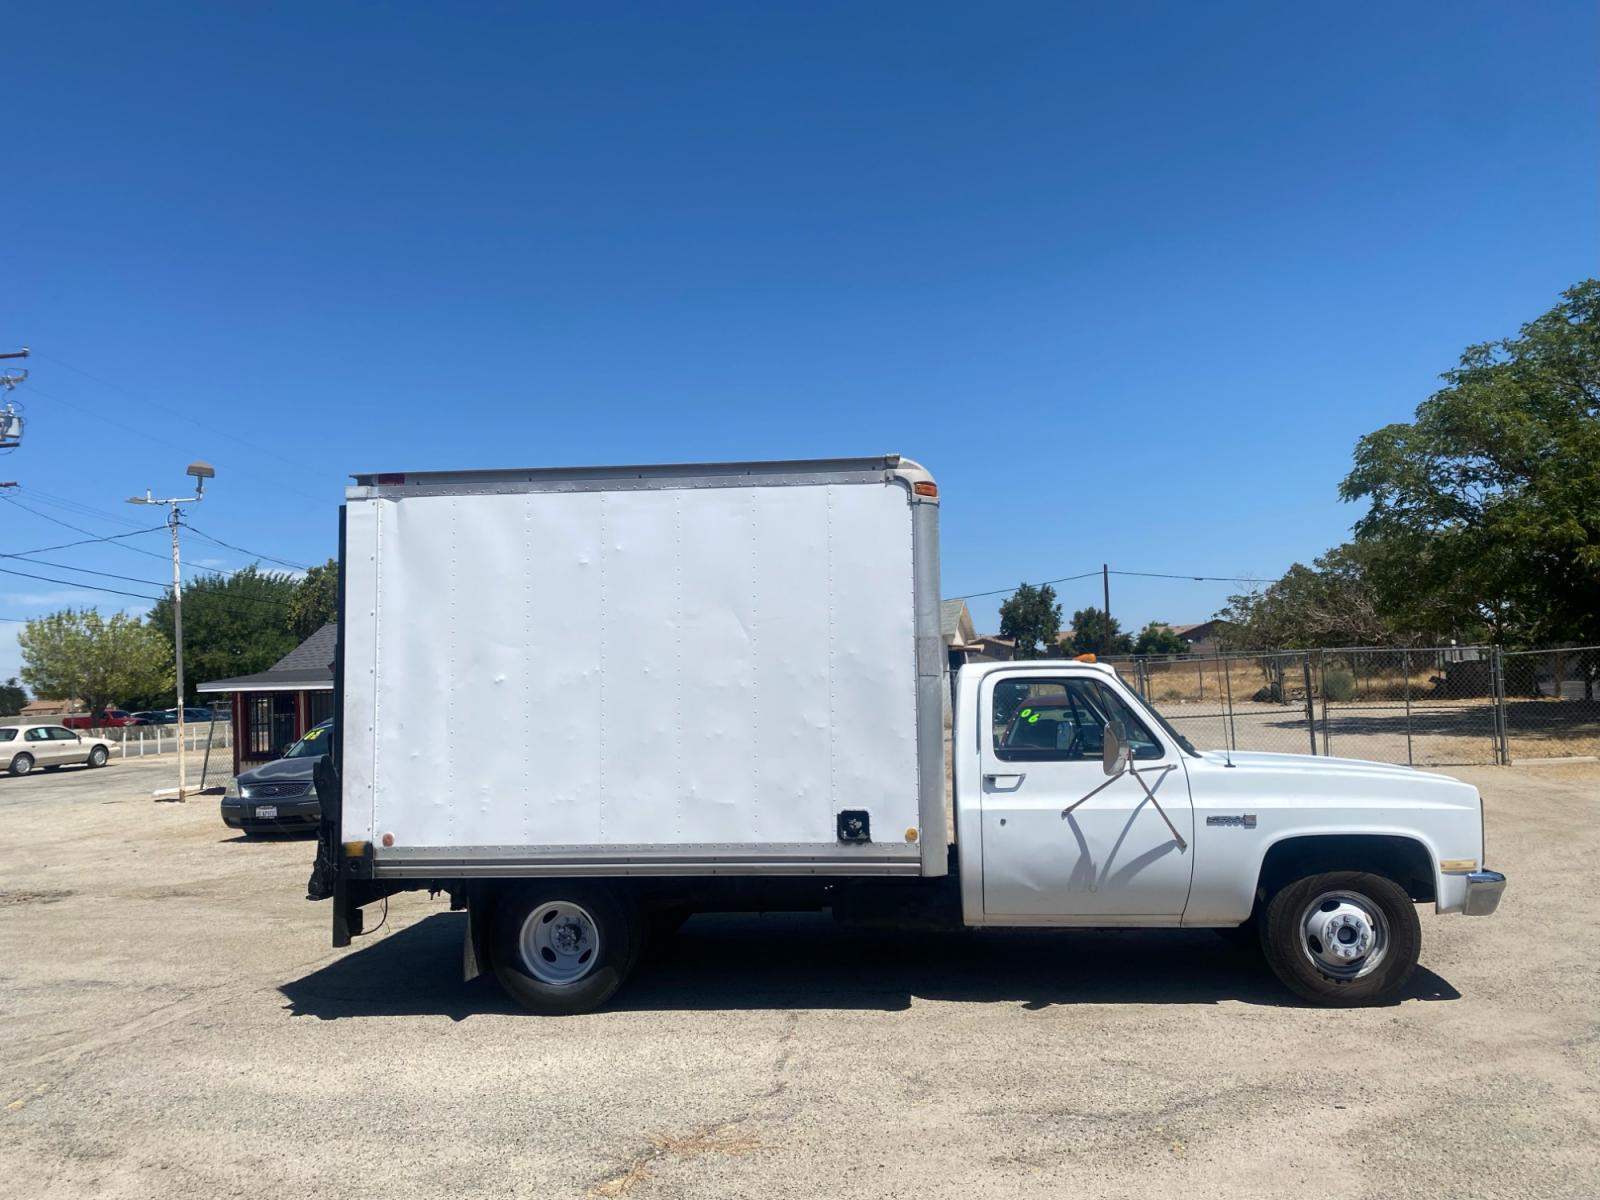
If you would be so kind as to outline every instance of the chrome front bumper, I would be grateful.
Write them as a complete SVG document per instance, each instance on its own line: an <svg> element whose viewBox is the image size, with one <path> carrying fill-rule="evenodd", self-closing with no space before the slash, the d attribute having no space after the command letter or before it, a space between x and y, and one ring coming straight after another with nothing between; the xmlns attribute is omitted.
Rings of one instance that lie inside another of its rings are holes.
<svg viewBox="0 0 1600 1200"><path fill-rule="evenodd" d="M1467 886L1463 914L1470 916L1489 916L1496 911L1507 880L1502 873L1486 870L1470 872L1466 877Z"/></svg>

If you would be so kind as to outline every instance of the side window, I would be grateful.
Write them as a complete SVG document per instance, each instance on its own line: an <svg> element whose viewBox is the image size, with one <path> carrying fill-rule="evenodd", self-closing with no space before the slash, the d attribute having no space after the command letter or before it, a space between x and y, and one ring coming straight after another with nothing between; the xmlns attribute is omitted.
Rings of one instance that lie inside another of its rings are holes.
<svg viewBox="0 0 1600 1200"><path fill-rule="evenodd" d="M37 727L27 730L24 736L25 740L31 742L41 742L49 740L49 733L48 729L41 727Z"/></svg>
<svg viewBox="0 0 1600 1200"><path fill-rule="evenodd" d="M10 742L16 738L16 728L0 728L0 743Z"/></svg>
<svg viewBox="0 0 1600 1200"><path fill-rule="evenodd" d="M1165 753L1161 744L1114 690L1097 680L1079 677L1058 679L1038 678L1000 680L993 692L992 723L994 754L1003 761L1062 761L1099 760L1103 754L1105 725L1112 724L1134 751L1135 759L1158 759Z"/></svg>
<svg viewBox="0 0 1600 1200"><path fill-rule="evenodd" d="M72 731L62 727L51 727L48 732L52 739L58 741L77 741L77 735Z"/></svg>

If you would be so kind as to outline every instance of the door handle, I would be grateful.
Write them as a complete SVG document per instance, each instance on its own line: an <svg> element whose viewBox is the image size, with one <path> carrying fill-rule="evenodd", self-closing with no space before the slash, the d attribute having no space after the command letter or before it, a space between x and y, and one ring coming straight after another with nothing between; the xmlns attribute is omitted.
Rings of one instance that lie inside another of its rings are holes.
<svg viewBox="0 0 1600 1200"><path fill-rule="evenodd" d="M1026 773L1007 774L987 773L983 777L985 783L997 788L1005 790L1014 790L1020 786L1026 777Z"/></svg>

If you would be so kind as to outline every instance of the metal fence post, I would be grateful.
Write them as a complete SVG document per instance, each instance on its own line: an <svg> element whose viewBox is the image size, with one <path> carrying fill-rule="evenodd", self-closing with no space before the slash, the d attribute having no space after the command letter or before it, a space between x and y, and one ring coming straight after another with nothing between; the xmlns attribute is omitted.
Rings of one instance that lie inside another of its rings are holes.
<svg viewBox="0 0 1600 1200"><path fill-rule="evenodd" d="M1317 752L1314 701L1312 682L1311 657L1309 651L1302 654L1302 662L1304 682L1304 700L1311 755L1315 756Z"/></svg>
<svg viewBox="0 0 1600 1200"><path fill-rule="evenodd" d="M1228 746L1229 750L1237 749L1233 715L1233 708L1231 686L1231 673L1229 659L1222 656L1219 651L1218 660L1222 668L1223 688L1225 699L1225 722Z"/></svg>
<svg viewBox="0 0 1600 1200"><path fill-rule="evenodd" d="M1321 682L1323 741L1323 756L1331 756L1331 748L1328 693L1326 684L1327 674L1326 651L1319 651L1319 674Z"/></svg>
<svg viewBox="0 0 1600 1200"><path fill-rule="evenodd" d="M1401 655L1404 680L1404 691L1406 722L1407 766L1415 766L1414 759L1412 729L1412 718L1409 649L1402 649Z"/></svg>
<svg viewBox="0 0 1600 1200"><path fill-rule="evenodd" d="M1503 648L1497 645L1491 648L1492 677L1494 685L1493 701L1495 718L1493 725L1495 761L1501 765L1510 765L1507 725L1508 721Z"/></svg>

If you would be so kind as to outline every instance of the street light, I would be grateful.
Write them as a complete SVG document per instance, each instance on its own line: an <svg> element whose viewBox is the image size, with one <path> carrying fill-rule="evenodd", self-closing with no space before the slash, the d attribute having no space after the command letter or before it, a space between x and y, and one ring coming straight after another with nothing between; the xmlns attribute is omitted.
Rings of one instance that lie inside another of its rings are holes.
<svg viewBox="0 0 1600 1200"><path fill-rule="evenodd" d="M172 543L174 640L177 707L177 731L179 778L176 799L181 802L187 799L186 749L185 742L185 687L184 682L182 604L179 539L180 505L198 502L203 498L205 480L216 477L214 467L203 461L195 461L188 466L186 474L195 480L195 494L190 497L155 499L148 488L143 497L130 497L128 503L146 505L167 505L169 510L168 522ZM157 799L162 798L162 792L157 792Z"/></svg>

